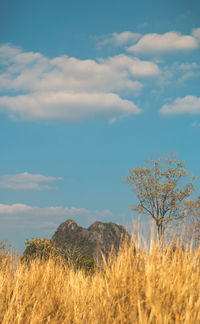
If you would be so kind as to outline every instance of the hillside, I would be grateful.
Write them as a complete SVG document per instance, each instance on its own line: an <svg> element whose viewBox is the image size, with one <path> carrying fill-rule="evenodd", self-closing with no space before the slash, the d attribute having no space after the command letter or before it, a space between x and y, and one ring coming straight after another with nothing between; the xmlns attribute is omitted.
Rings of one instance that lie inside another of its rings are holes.
<svg viewBox="0 0 200 324"><path fill-rule="evenodd" d="M78 226L76 222L72 220L67 220L60 225L53 236L52 235L52 240L56 242L63 250L67 250L73 253L86 254L92 257L96 260L101 261L101 252L107 257L112 248L117 252L121 241L126 238L130 241L130 237L126 229L121 225L113 223L106 223L97 221L91 225L88 229Z"/></svg>

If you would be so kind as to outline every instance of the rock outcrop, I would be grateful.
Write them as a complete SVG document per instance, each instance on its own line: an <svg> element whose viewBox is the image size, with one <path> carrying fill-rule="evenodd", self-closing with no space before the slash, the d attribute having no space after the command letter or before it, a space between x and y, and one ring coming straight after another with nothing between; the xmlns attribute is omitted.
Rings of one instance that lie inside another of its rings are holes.
<svg viewBox="0 0 200 324"><path fill-rule="evenodd" d="M130 237L127 231L123 226L113 223L105 223L97 221L91 225L88 229L78 226L76 222L72 220L67 220L60 225L55 233L52 238L62 249L67 251L71 251L71 253L77 253L82 255L86 254L94 258L96 261L101 262L102 260L102 252L107 259L109 253L112 249L117 252L119 248L120 243L125 239L130 240Z"/></svg>

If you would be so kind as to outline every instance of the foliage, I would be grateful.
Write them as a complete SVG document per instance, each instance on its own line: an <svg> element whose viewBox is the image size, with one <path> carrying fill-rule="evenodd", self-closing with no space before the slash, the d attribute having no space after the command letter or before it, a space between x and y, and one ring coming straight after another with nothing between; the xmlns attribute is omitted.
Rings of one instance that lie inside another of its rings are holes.
<svg viewBox="0 0 200 324"><path fill-rule="evenodd" d="M178 160L172 155L167 157L155 159L150 159L146 161L146 167L138 168L134 168L130 170L130 173L126 180L127 184L132 185L132 191L136 192L137 197L140 202L136 205L132 205L134 210L152 217L156 224L158 237L160 239L163 237L168 224L174 221L178 221L182 220L184 216L183 209L183 201L190 196L194 186L191 180L187 183L183 184L183 179L190 177L189 174L184 167L183 161Z"/></svg>
<svg viewBox="0 0 200 324"><path fill-rule="evenodd" d="M35 238L37 239L28 240L27 239L25 243L27 246L21 258L21 261L28 264L35 259L39 259L43 261L46 261L50 259L63 262L69 265L73 265L76 269L81 269L88 273L94 273L95 269L95 262L93 258L87 255L81 255L77 249L66 249L63 251L54 241L47 239L43 239Z"/></svg>
<svg viewBox="0 0 200 324"><path fill-rule="evenodd" d="M77 269L81 269L85 271L87 274L91 274L95 272L96 266L94 259L91 256L87 255L80 255L77 260L76 263L76 267Z"/></svg>
<svg viewBox="0 0 200 324"><path fill-rule="evenodd" d="M60 247L58 247L56 243L51 240L47 239L43 239L35 238L37 239L28 240L27 239L25 243L27 246L25 250L21 259L22 262L30 263L34 259L38 258L43 261L45 261L49 259L49 258L53 258L54 260L58 259L63 260L65 259L65 256L63 252Z"/></svg>

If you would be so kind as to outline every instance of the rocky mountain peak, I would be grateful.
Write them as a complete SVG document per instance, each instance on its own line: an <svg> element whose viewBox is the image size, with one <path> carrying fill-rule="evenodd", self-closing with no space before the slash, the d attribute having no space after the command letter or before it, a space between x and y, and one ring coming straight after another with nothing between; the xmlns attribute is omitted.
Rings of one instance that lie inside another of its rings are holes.
<svg viewBox="0 0 200 324"><path fill-rule="evenodd" d="M78 226L76 222L69 219L64 222L60 225L55 233L52 238L63 250L70 250L79 251L80 254L86 254L93 257L97 261L101 262L102 258L101 252L107 257L112 248L113 250L118 251L121 241L126 238L126 239L130 240L130 237L126 229L121 225L113 223L106 223L98 221L94 222L88 229Z"/></svg>
<svg viewBox="0 0 200 324"><path fill-rule="evenodd" d="M78 226L76 222L73 220L69 219L67 220L60 225L59 228L61 231L66 231L68 229L74 231Z"/></svg>

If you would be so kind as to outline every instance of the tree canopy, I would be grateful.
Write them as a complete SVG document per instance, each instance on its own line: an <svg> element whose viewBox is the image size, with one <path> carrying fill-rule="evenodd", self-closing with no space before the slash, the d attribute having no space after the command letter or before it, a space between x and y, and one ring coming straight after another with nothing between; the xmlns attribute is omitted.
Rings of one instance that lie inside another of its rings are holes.
<svg viewBox="0 0 200 324"><path fill-rule="evenodd" d="M164 158L150 159L145 161L146 165L145 167L135 168L129 170L129 174L126 180L127 184L131 185L132 189L136 194L138 200L138 204L132 205L132 209L142 214L145 214L152 217L156 224L158 237L160 239L162 238L169 223L173 221L179 221L184 218L183 203L190 195L194 187L190 176L186 169L185 170L183 161L177 160L175 156L170 155ZM189 182L183 181L190 178Z"/></svg>

